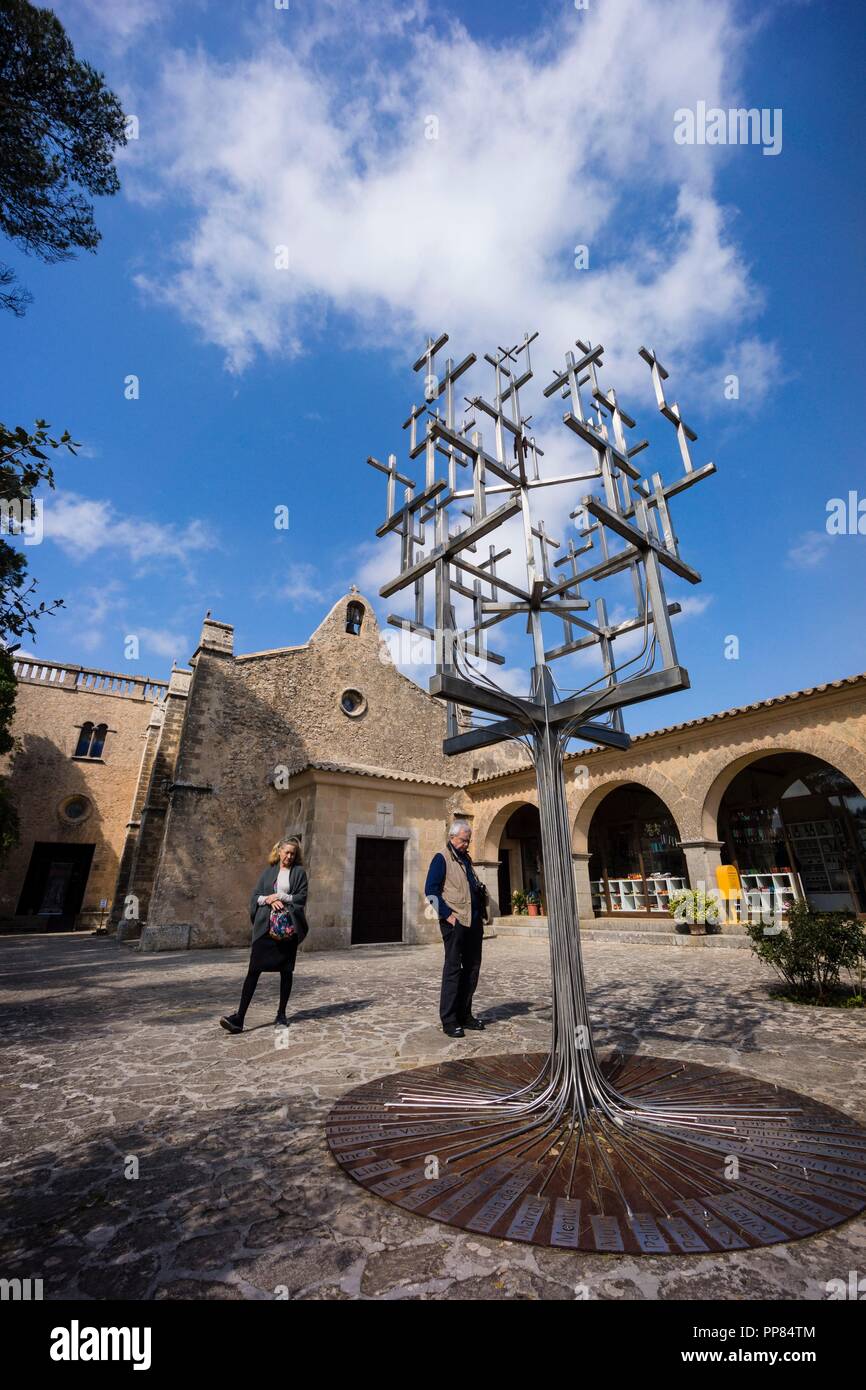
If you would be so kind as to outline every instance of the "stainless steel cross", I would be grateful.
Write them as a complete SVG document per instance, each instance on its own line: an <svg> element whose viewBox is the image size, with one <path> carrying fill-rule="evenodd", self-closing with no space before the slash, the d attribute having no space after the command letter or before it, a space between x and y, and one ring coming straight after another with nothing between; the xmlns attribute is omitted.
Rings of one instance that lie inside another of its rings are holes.
<svg viewBox="0 0 866 1390"><path fill-rule="evenodd" d="M413 368L425 372L425 406L414 406L407 421L410 463L425 458L423 484L413 484L390 454L387 466L368 460L388 477L387 517L378 534L396 530L402 539L400 572L381 589L383 597L411 589L415 618L392 614L388 621L432 636L439 654L429 690L450 705L449 726L455 732L457 704L497 719L482 726L453 733L444 747L454 753L542 728L562 739L583 738L625 746L620 711L628 704L687 686L688 675L678 662L670 618L680 609L665 596L663 576L668 572L694 585L701 577L681 556L669 506L674 495L715 471L712 462L696 470L687 448L697 437L663 393L668 374L648 348L639 353L650 366L657 406L677 430L683 466L681 475L666 483L658 470L644 475L636 460L649 448L646 438L631 447L626 434L637 426L612 387L602 388L603 348L579 338L543 394L566 399L563 423L585 454L584 464L561 476L550 473L522 407L521 396L533 376L529 349L537 334L483 356L494 375L492 401L479 392L467 399L471 409L493 420L495 445L489 454L472 419L457 427L454 385L477 360L474 353L447 360L442 377L436 374L436 356L449 340L445 333L428 339ZM499 688L471 660L502 661L486 651L483 636L491 626L521 615L532 641L528 697ZM578 547L570 538L565 555L551 563L550 551L560 547L531 509L531 494L539 487L571 487L584 485L568 514L585 518ZM598 652L599 673L566 698L558 699L549 664L592 647ZM629 572L633 596L633 614L611 624L603 594L595 603L595 621L580 615L592 606L585 589ZM522 572L506 579L497 565L522 535ZM616 638L640 630L644 637L637 654L617 659ZM504 527L507 544L480 563L473 558L480 541L494 539ZM456 622L454 600L467 600L472 617L463 628ZM432 624L427 616L426 577L434 581ZM544 635L551 620L563 636L557 645ZM395 498L398 483L406 488L402 505ZM425 543L427 521L433 521L432 538ZM470 475L465 485L457 483L462 469ZM600 492L584 491L595 482ZM438 476L443 459L447 476Z"/></svg>

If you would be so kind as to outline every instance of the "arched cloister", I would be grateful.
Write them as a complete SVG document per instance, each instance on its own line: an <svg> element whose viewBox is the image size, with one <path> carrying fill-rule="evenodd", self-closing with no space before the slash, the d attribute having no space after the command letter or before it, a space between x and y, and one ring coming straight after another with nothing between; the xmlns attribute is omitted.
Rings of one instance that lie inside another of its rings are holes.
<svg viewBox="0 0 866 1390"><path fill-rule="evenodd" d="M515 794L496 810L485 829L476 827L476 868L484 869L488 888L491 893L494 916L510 916L512 892L535 890L544 896L544 874L537 800L534 795Z"/></svg>
<svg viewBox="0 0 866 1390"><path fill-rule="evenodd" d="M850 911L866 914L866 795L842 770L815 754L776 748L762 756L741 758L714 780L709 814L713 815L722 863L735 866L742 891L753 904L762 901L782 911L801 898L817 911Z"/></svg>
<svg viewBox="0 0 866 1390"><path fill-rule="evenodd" d="M475 842L473 857L483 862L496 862L503 831L512 814L523 806L530 805L537 809L537 796L534 790L525 792L515 792L492 813L485 823L480 807L477 811L474 828Z"/></svg>
<svg viewBox="0 0 866 1390"><path fill-rule="evenodd" d="M805 754L818 758L847 777L862 795L866 795L866 757L857 749L851 747L840 740L823 737L819 739L802 736L787 742L769 741L731 759L731 749L720 749L703 757L686 792L686 800L699 814L699 835L708 840L718 840L718 814L723 796L738 774L751 764L776 754L786 754L792 757Z"/></svg>
<svg viewBox="0 0 866 1390"><path fill-rule="evenodd" d="M619 787L633 785L643 788L655 794L669 809L679 828L683 825L687 814L682 791L673 781L658 770L642 768L624 769L621 773L609 776L579 793L572 824L572 851L578 855L587 853L589 829L596 809L607 796Z"/></svg>
<svg viewBox="0 0 866 1390"><path fill-rule="evenodd" d="M670 894L688 886L688 874L679 825L668 803L650 786L625 778L599 788L583 809L587 823L584 831L586 850L575 853L575 870L582 915L587 916L587 898L593 916L630 915L669 917Z"/></svg>

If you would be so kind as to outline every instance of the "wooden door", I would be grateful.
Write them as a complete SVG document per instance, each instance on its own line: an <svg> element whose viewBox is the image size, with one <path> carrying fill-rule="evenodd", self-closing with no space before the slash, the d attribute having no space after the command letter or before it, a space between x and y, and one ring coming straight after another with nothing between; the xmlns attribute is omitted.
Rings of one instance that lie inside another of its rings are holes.
<svg viewBox="0 0 866 1390"><path fill-rule="evenodd" d="M356 843L356 852L351 937L352 944L403 941L403 903L404 840L358 836Z"/></svg>

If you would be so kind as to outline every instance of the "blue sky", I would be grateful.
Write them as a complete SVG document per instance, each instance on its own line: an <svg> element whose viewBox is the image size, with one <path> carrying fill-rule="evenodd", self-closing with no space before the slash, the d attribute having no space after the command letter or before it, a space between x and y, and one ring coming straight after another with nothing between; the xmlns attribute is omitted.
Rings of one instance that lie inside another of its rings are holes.
<svg viewBox="0 0 866 1390"><path fill-rule="evenodd" d="M85 443L81 457L58 462L58 491L46 501L46 539L27 550L41 598L64 597L66 611L39 624L40 656L157 675L191 655L205 610L236 626L236 651L299 643L353 580L375 601L380 618L396 604L375 597L391 561L373 534L384 513L384 483L363 461L404 447L400 425L418 389L409 367L427 332L449 330L458 357L538 328L536 424L552 460L584 463L539 393L577 336L606 344L605 374L652 443L665 478L679 471L671 429L659 419L637 347L648 341L671 372L671 395L698 433L694 462L716 461L718 476L674 501L681 551L705 579L696 591L672 582L669 597L690 599L675 636L693 688L627 714L627 727L637 732L866 669L866 536L826 533L828 500L866 494L860 441L863 370L863 10L856 2L735 4L732 0L593 0L582 13L571 3L324 3L163 4L161 0L72 0L55 6L80 54L103 71L141 127L119 161L123 192L96 205L103 240L97 254L47 268L6 244L0 250L35 296L25 319L0 318L6 422L27 424L40 415ZM782 108L782 152L770 157L757 146L680 147L673 140L674 110L708 106ZM552 508L552 527L561 540L572 495ZM520 665L518 629L502 649L512 675ZM740 376L740 399L723 399L726 373ZM589 269L573 268L576 244L589 245ZM287 533L272 526L277 505L291 510ZM140 661L124 659L127 635L139 636ZM127 375L140 378L140 399L123 398ZM274 245L288 246L288 270L274 268ZM725 659L728 636L738 637L739 659ZM559 673L565 686L579 683L576 665ZM440 121L437 140L424 136L430 114Z"/></svg>

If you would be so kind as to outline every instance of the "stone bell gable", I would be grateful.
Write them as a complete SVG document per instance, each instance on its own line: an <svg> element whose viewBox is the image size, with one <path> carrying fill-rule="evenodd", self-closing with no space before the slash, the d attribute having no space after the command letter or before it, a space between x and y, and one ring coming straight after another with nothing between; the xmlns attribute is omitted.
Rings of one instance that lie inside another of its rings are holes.
<svg viewBox="0 0 866 1390"><path fill-rule="evenodd" d="M442 751L446 723L444 707L396 669L368 599L353 589L335 604L304 645L234 654L232 627L207 618L193 660L194 674L177 780L240 790L253 766L265 782L278 769L295 769L315 760L354 763L462 783L467 758L447 758Z"/></svg>
<svg viewBox="0 0 866 1390"><path fill-rule="evenodd" d="M300 758L355 763L463 782L465 758L446 758L441 749L446 729L445 708L397 669L368 598L353 589L337 602L309 638L308 644L293 653L292 664L298 682L311 696L293 718Z"/></svg>

